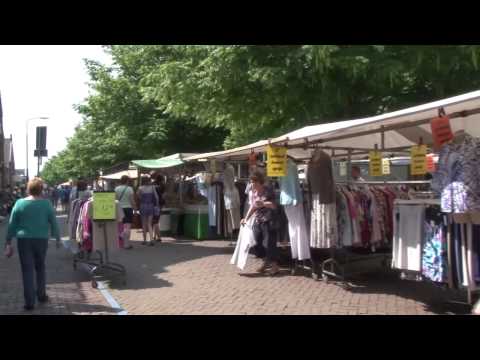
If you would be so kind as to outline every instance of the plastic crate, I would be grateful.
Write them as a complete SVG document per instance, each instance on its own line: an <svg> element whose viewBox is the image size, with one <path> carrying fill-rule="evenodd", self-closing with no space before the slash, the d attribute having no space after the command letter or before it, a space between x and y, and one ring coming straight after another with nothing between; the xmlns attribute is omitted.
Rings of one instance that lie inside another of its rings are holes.
<svg viewBox="0 0 480 360"><path fill-rule="evenodd" d="M197 240L203 240L208 238L209 224L208 217L208 213L194 213L186 212L183 217L184 217L183 222L183 235L189 238Z"/></svg>

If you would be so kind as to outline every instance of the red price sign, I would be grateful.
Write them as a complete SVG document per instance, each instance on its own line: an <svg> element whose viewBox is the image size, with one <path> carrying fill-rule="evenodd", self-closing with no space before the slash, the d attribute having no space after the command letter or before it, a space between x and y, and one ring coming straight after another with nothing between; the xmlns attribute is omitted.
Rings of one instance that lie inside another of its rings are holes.
<svg viewBox="0 0 480 360"><path fill-rule="evenodd" d="M449 118L445 116L443 116L431 120L430 124L431 126L432 136L434 141L434 145L436 149L440 148L444 144L452 140L454 136L450 125Z"/></svg>

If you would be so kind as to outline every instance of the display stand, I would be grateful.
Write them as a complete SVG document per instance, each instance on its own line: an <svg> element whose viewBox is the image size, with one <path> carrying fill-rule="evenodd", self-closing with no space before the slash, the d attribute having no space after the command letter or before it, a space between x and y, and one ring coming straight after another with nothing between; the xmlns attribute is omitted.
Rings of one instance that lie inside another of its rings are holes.
<svg viewBox="0 0 480 360"><path fill-rule="evenodd" d="M94 220L98 225L99 227L103 228L104 248L104 261L94 268L91 273L92 277L92 287L97 289L97 279L99 279L107 277L111 279L116 278L121 278L123 285L126 285L126 270L124 266L120 264L116 263L110 262L109 258L108 237L107 233L106 224L112 221L106 220Z"/></svg>
<svg viewBox="0 0 480 360"><path fill-rule="evenodd" d="M105 278L121 278L124 286L126 283L126 270L124 266L116 263L110 262L109 255L108 237L107 230L107 223L116 222L116 211L115 192L95 191L93 198L93 222L104 231L102 235L104 247L103 252L97 249L95 253L98 257L91 257L90 254L82 250L74 257L73 266L76 270L78 262L89 266L89 273L91 277L91 282L93 289L98 287L97 280ZM99 242L99 239L94 240Z"/></svg>
<svg viewBox="0 0 480 360"><path fill-rule="evenodd" d="M291 275L295 275L299 272L298 271L300 268L311 272L311 275L314 280L318 280L320 278L319 277L317 269L317 265L315 261L311 258L310 259L300 260L294 259L294 261L291 270ZM310 264L310 266L307 266L304 264L308 261Z"/></svg>
<svg viewBox="0 0 480 360"><path fill-rule="evenodd" d="M452 274L452 266L448 265L448 279L447 284L441 284L430 281L428 282L444 290L447 288L454 291L455 293L459 293L465 290L466 292L466 301L447 300L446 304L457 304L461 305L472 306L474 303L475 294L479 291L474 285L474 281L469 275L467 278L467 285L455 290L453 289ZM425 199L407 200L395 199L395 205L408 205L439 206L441 203L439 199ZM462 239L462 248L466 253L464 257L467 258L471 257L472 242L471 231L466 237L464 233ZM452 230L453 220L452 215L448 216L447 233L447 248L449 254L452 244ZM410 273L415 277L415 281L425 281L425 280L421 273L415 272ZM405 279L409 278L409 273L403 270L401 272L401 278ZM469 264L465 266L471 266Z"/></svg>

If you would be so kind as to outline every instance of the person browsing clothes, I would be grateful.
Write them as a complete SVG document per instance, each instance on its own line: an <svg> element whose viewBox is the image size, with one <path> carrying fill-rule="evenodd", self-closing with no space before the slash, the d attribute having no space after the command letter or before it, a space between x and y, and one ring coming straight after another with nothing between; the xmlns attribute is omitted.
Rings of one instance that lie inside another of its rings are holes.
<svg viewBox="0 0 480 360"><path fill-rule="evenodd" d="M275 195L273 189L265 184L265 179L262 173L258 172L254 172L250 177L251 185L251 196L252 202L245 218L241 220L241 224L245 225L250 218L254 215L253 227L253 231L256 243L255 249L259 257L264 258L263 264L256 272L263 273L268 270L268 274L272 276L279 272L278 259L277 239L276 232L276 212L277 206L275 202Z"/></svg>

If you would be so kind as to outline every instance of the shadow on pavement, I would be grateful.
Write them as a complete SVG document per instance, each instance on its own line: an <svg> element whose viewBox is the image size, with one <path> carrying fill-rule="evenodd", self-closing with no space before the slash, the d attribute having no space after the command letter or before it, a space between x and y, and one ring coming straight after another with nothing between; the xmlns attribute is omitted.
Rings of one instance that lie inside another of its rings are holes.
<svg viewBox="0 0 480 360"><path fill-rule="evenodd" d="M30 311L25 311L20 305L13 309L8 309L1 312L1 315L115 315L122 310L118 309L114 309L108 306L82 303L70 302L66 305L61 301L59 302L36 306L34 310Z"/></svg>
<svg viewBox="0 0 480 360"><path fill-rule="evenodd" d="M354 276L349 280L347 290L353 293L360 294L368 294L391 295L421 303L424 305L425 310L438 314L470 314L470 307L465 304L452 303L449 301L465 301L465 297L458 293L450 290L441 288L425 281L419 282L399 279L399 274L392 270L381 270L370 274Z"/></svg>
<svg viewBox="0 0 480 360"><path fill-rule="evenodd" d="M132 241L134 249L126 251L122 250L117 252L114 257L114 261L125 266L127 270L127 283L124 285L117 281L110 282L109 286L113 289L123 290L124 289L143 289L167 287L173 287L172 283L161 278L161 274L168 272L168 267L177 264L205 258L212 256L229 254L233 253L233 249L226 247L212 247L202 244L203 241L181 240L165 240L160 243L156 243L154 247L144 246L138 241ZM185 270L185 278L195 273L195 265L192 263L192 267Z"/></svg>

